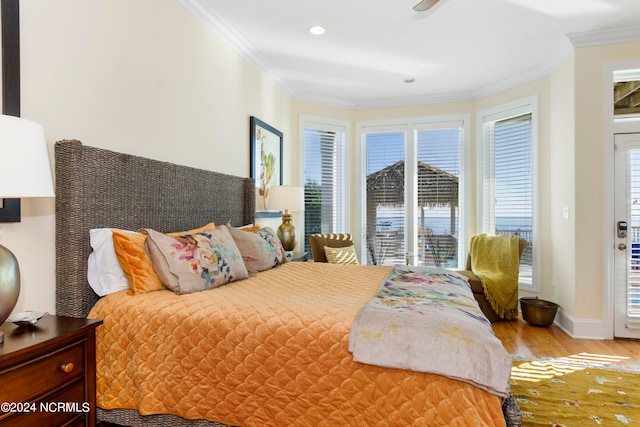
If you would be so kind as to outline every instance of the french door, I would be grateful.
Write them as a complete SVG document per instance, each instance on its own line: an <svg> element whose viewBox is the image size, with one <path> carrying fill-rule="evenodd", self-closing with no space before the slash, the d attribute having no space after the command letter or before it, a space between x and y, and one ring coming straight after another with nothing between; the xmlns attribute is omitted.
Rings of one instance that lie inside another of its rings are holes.
<svg viewBox="0 0 640 427"><path fill-rule="evenodd" d="M366 258L367 264L388 265L400 264L433 266L443 268L457 268L460 264L461 216L460 201L462 169L462 152L464 140L464 121L456 119L443 121L420 120L408 122L389 123L384 125L372 124L362 127L364 166L363 178L365 190L363 202Z"/></svg>
<svg viewBox="0 0 640 427"><path fill-rule="evenodd" d="M614 209L615 221L613 228L615 246L614 267L614 336L621 338L631 338L640 339L640 134L616 134L615 139L615 205Z"/></svg>

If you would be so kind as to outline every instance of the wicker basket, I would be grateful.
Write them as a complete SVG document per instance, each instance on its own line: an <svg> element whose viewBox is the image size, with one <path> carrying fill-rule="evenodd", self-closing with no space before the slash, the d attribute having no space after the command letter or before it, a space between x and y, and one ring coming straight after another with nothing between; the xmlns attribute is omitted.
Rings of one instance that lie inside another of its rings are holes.
<svg viewBox="0 0 640 427"><path fill-rule="evenodd" d="M524 320L533 325L538 326L548 326L552 324L558 309L558 305L552 302L541 300L536 297L525 297L520 298L520 302L522 313Z"/></svg>

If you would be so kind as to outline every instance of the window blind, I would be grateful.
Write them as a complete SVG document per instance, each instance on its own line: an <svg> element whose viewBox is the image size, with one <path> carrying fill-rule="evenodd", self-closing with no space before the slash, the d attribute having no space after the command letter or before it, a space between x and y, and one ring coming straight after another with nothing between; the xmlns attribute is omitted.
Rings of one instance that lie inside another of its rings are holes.
<svg viewBox="0 0 640 427"><path fill-rule="evenodd" d="M521 260L520 279L532 281L532 224L533 206L532 113L525 113L517 116L485 123L484 178L483 182L484 198L483 227L485 232L500 234L512 234L525 238L529 245Z"/></svg>
<svg viewBox="0 0 640 427"><path fill-rule="evenodd" d="M463 137L462 124L428 129L418 130L417 135L418 187L418 199L417 210L419 241L418 240L419 256L422 264L446 268L458 266L458 234L459 221L458 198L461 158L460 160Z"/></svg>
<svg viewBox="0 0 640 427"><path fill-rule="evenodd" d="M405 264L405 209L404 205L405 197L405 176L404 172L405 146L406 133L402 130L365 133L365 164L367 188L366 197L366 234L365 239L368 264L384 265Z"/></svg>
<svg viewBox="0 0 640 427"><path fill-rule="evenodd" d="M311 253L308 238L309 234L322 233L335 233L344 232L346 211L345 206L345 128L338 126L318 124L305 125L303 133L304 143L304 192L305 196L304 231L304 238L305 251Z"/></svg>
<svg viewBox="0 0 640 427"><path fill-rule="evenodd" d="M630 218L631 251L627 251L628 255L627 288L626 315L634 320L640 320L640 276L637 274L640 270L640 244L637 243L640 239L638 232L640 229L640 206L637 202L640 198L640 149L629 149L627 161L627 192L626 199L631 202L627 203L628 212L626 217Z"/></svg>
<svg viewBox="0 0 640 427"><path fill-rule="evenodd" d="M446 267L458 267L458 229L459 225L458 192L463 138L463 122L454 121L399 125L395 128L373 127L364 129L365 155L367 189L366 194L366 220L368 263L391 265L406 263Z"/></svg>

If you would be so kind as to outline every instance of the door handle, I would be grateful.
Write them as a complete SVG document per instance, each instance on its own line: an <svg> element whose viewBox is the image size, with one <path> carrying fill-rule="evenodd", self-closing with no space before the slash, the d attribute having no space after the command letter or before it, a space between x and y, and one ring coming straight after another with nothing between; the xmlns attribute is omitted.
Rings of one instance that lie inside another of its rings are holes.
<svg viewBox="0 0 640 427"><path fill-rule="evenodd" d="M627 249L627 245L623 243L619 243L617 246L618 249L622 251L626 250Z"/></svg>

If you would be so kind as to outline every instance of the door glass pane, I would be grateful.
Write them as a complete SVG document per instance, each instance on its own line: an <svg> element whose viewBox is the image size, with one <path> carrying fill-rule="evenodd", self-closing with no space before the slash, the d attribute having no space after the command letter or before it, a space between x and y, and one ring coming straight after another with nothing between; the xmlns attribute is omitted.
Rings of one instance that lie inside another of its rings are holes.
<svg viewBox="0 0 640 427"><path fill-rule="evenodd" d="M627 316L632 317L640 317L640 149L630 149L629 152L628 182L629 200L630 235L631 251L627 251L630 257L628 264L629 265L627 287Z"/></svg>
<svg viewBox="0 0 640 427"><path fill-rule="evenodd" d="M404 182L405 132L401 131L393 132L367 133L365 138L366 150L365 168L366 172L366 233L365 240L368 264L383 265L405 264L405 239Z"/></svg>
<svg viewBox="0 0 640 427"><path fill-rule="evenodd" d="M445 268L458 266L458 233L459 223L458 192L460 172L460 150L462 135L460 128L452 128L428 129L417 131L418 143L418 201L416 214L418 227L418 258L421 264Z"/></svg>

